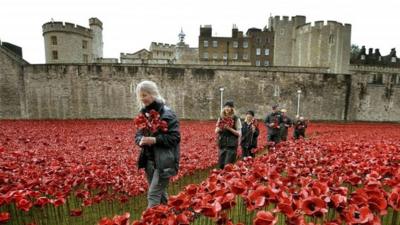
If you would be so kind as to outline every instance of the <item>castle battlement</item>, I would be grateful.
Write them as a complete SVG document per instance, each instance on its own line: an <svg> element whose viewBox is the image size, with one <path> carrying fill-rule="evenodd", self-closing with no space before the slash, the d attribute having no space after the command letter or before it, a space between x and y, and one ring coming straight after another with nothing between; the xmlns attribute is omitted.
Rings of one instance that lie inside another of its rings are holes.
<svg viewBox="0 0 400 225"><path fill-rule="evenodd" d="M340 28L351 29L351 24L345 24L335 21L327 20L329 21L316 21L313 23L310 22L300 26L299 28L298 26L298 30L304 32L309 32L313 30L318 30L326 28Z"/></svg>
<svg viewBox="0 0 400 225"><path fill-rule="evenodd" d="M289 16L275 16L273 17L273 21L277 23L291 23L300 21L304 21L305 23L306 17L301 15L295 15L297 16L293 16L289 18Z"/></svg>
<svg viewBox="0 0 400 225"><path fill-rule="evenodd" d="M125 58L123 57L128 57L136 55L136 53L120 53L120 57Z"/></svg>
<svg viewBox="0 0 400 225"><path fill-rule="evenodd" d="M103 28L103 24L98 18L94 17L92 18L90 18L89 21L89 25L92 26L96 25L100 27L101 29Z"/></svg>
<svg viewBox="0 0 400 225"><path fill-rule="evenodd" d="M43 35L49 32L63 32L79 34L87 37L92 38L93 35L91 29L78 25L71 23L65 22L56 21L58 22L50 22L43 24L42 28L43 34Z"/></svg>
<svg viewBox="0 0 400 225"><path fill-rule="evenodd" d="M155 48L162 49L160 48L165 49L171 49L171 50L175 48L175 45L166 43L162 43L152 42L151 45L151 49Z"/></svg>

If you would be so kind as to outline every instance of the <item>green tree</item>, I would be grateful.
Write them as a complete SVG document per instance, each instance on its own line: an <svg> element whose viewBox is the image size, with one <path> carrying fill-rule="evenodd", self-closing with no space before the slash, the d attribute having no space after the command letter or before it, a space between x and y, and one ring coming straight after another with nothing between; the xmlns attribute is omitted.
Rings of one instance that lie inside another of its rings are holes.
<svg viewBox="0 0 400 225"><path fill-rule="evenodd" d="M358 55L359 54L361 49L360 48L358 45L354 44L352 44L351 47L351 59L355 59Z"/></svg>

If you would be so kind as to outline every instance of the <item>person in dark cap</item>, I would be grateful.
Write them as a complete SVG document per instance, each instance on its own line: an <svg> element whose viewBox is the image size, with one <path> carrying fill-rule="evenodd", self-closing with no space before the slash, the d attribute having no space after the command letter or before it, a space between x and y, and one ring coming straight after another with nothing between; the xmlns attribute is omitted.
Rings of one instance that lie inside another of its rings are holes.
<svg viewBox="0 0 400 225"><path fill-rule="evenodd" d="M305 138L305 133L307 126L308 126L307 121L305 121L304 117L300 116L298 120L295 121L294 126L294 138L295 140L301 138L299 137Z"/></svg>
<svg viewBox="0 0 400 225"><path fill-rule="evenodd" d="M234 104L232 100L228 100L224 105L224 107L221 112L218 120L216 126L215 133L218 135L217 140L219 149L218 160L218 168L223 169L226 164L233 163L236 161L237 155L237 150L239 142L239 138L241 134L241 129L242 127L240 119L236 114L234 108Z"/></svg>
<svg viewBox="0 0 400 225"><path fill-rule="evenodd" d="M257 120L256 120L254 111L250 110L246 112L246 116L242 127L241 145L242 149L242 158L252 156L250 157L255 157L255 153L253 151L257 146L257 139L259 135L259 130Z"/></svg>
<svg viewBox="0 0 400 225"><path fill-rule="evenodd" d="M269 142L273 142L275 144L279 143L280 139L280 125L283 123L281 114L279 110L278 109L278 105L273 105L272 108L272 112L268 115L267 116L264 121L268 131L267 137L267 141Z"/></svg>

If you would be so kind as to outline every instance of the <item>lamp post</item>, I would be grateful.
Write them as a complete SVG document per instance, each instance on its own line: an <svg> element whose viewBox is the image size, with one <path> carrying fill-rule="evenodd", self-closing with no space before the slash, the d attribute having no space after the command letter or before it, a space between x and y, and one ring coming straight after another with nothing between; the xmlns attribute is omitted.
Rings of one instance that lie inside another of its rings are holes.
<svg viewBox="0 0 400 225"><path fill-rule="evenodd" d="M219 89L220 93L220 102L221 112L223 108L223 95L224 87L220 87Z"/></svg>
<svg viewBox="0 0 400 225"><path fill-rule="evenodd" d="M299 90L297 90L297 116L300 116L300 97L302 92L299 88Z"/></svg>

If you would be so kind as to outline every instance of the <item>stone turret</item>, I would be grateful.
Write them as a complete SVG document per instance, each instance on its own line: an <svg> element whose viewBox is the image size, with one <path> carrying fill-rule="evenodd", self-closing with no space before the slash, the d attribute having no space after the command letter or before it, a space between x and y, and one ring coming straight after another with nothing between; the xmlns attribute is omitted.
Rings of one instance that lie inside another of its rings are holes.
<svg viewBox="0 0 400 225"><path fill-rule="evenodd" d="M89 20L90 28L88 28L68 22L53 21L43 24L42 28L44 40L45 48L46 63L88 63L95 62L97 58L103 58L102 22L96 18L90 18Z"/></svg>
<svg viewBox="0 0 400 225"><path fill-rule="evenodd" d="M102 35L103 27L103 23L97 18L90 18L89 21L90 28L92 32L93 36L92 41L92 56L94 59L99 58L103 58L103 39Z"/></svg>

